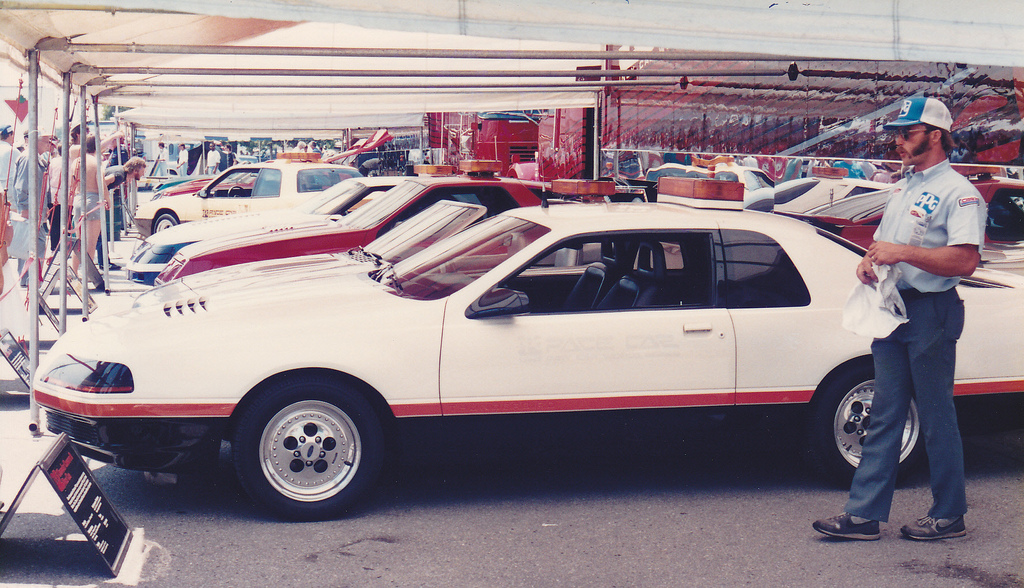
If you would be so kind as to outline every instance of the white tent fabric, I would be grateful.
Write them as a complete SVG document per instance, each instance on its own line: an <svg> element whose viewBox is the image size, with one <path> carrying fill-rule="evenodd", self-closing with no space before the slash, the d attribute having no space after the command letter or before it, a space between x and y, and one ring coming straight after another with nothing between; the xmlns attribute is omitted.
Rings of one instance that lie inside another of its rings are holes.
<svg viewBox="0 0 1024 588"><path fill-rule="evenodd" d="M140 108L122 113L120 118L142 130L149 129L159 130L161 134L188 139L198 139L215 136L229 140L244 140L255 137L277 140L288 140L297 137L320 139L332 139L338 137L340 129L420 128L423 123L423 116L419 114L364 115L360 116L342 115L328 115L312 116L307 113L285 114L207 111L201 112L173 109Z"/></svg>
<svg viewBox="0 0 1024 588"><path fill-rule="evenodd" d="M663 47L699 51L732 51L822 58L962 62L991 65L1020 65L1024 50L1024 14L1016 0L983 0L969 4L956 0L827 0L814 3L790 0L731 0L719 3L700 0L523 0L512 2L496 0L393 0L375 3L345 0L63 0L56 2L36 1L4 2L13 7L66 8L117 12L114 16L150 12L163 13L154 18L179 18L181 13L276 21L345 22L369 28L500 38Z"/></svg>
<svg viewBox="0 0 1024 588"><path fill-rule="evenodd" d="M601 66L598 59L486 59L338 57L315 53L318 48L405 48L434 50L569 51L601 50L608 46L655 47L692 53L695 67L714 67L708 53L731 53L741 57L912 61L1014 66L1024 63L1024 14L1013 0L986 0L968 5L950 0L875 0L815 2L734 0L719 2L677 0L519 0L510 3L493 0L396 0L373 4L343 0L109 0L2 1L0 39L8 45L7 57L23 66L25 51L37 47L48 79L58 81L60 72L73 71L72 83L83 86L102 103L137 108L132 121L143 128L183 128L188 118L206 126L212 134L235 133L247 127L255 134L272 134L290 127L304 131L326 124L337 125L352 116L593 106L594 87L556 87L547 92L528 72L573 70L580 65ZM315 51L304 57L202 54L203 46L300 47ZM103 44L138 47L164 45L196 50L197 54L78 49ZM523 73L522 77L493 78L439 73L455 70L492 75L497 70ZM533 87L516 90L474 87L489 82L513 85L533 79ZM309 75L240 75L238 71L262 69L291 73L301 69ZM176 68L176 75L155 72L112 68ZM573 85L574 78L549 78L551 84ZM230 73L196 72L204 68L223 68ZM358 75L365 70L378 71L380 76ZM390 81L386 72L405 72Z"/></svg>
<svg viewBox="0 0 1024 588"><path fill-rule="evenodd" d="M515 86L518 78L474 78L474 72L548 70L573 71L576 65L600 63L594 60L521 60L405 58L193 54L200 47L231 45L253 48L278 47L318 50L325 47L455 50L601 51L601 45L506 40L449 35L372 30L345 24L234 20L219 16L124 13L72 12L82 18L69 18L69 11L0 11L0 35L14 46L45 47L45 39L71 39L75 45L164 45L176 47L181 53L40 51L41 60L54 72L73 70L73 84L88 84L88 94L99 95L103 104L141 109L125 117L140 128L185 131L201 126L214 135L235 135L247 129L254 135L271 136L292 129L304 136L337 133L337 129L366 124L353 118L371 115L422 115L428 112L484 111L593 106L595 88L580 92L496 88L466 89L465 84L498 83ZM98 76L97 69L170 67L185 73L174 75L121 73ZM240 75L271 69L288 74L298 70L308 71L310 75ZM378 71L385 75L340 77L336 72ZM438 72L455 70L469 74L445 80ZM408 72L403 78L388 79L387 72L397 70ZM236 74L209 74L208 68L231 69Z"/></svg>

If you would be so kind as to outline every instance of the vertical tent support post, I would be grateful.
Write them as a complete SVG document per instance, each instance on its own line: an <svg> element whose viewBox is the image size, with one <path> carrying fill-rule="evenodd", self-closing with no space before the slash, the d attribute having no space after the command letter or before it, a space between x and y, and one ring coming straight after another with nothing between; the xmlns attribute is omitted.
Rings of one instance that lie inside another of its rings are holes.
<svg viewBox="0 0 1024 588"><path fill-rule="evenodd" d="M29 64L28 105L28 139L26 147L28 155L28 199L31 241L33 250L25 267L29 273L29 313L30 341L29 354L30 432L35 436L42 436L39 424L39 406L35 399L33 382L39 359L39 271L40 263L38 245L40 209L39 199L41 182L38 163L39 159L38 144L38 89L39 55L37 50L28 50L27 55Z"/></svg>
<svg viewBox="0 0 1024 588"><path fill-rule="evenodd" d="M598 180L601 176L602 167L601 156L601 142L602 144L601 128L602 93L599 91L595 93L595 103L594 124L593 131L594 135L592 180Z"/></svg>
<svg viewBox="0 0 1024 588"><path fill-rule="evenodd" d="M95 133L96 155L97 190L100 195L99 202L102 222L100 232L101 236L100 244L103 257L102 276L104 288L109 296L109 259L108 236L108 215L112 214L112 210L106 209L104 195L106 191L103 172L98 97L93 96L93 113Z"/></svg>
<svg viewBox="0 0 1024 588"><path fill-rule="evenodd" d="M60 288L59 334L65 334L67 326L67 315L68 241L67 228L71 205L70 196L70 156L71 76L71 72L63 72L62 77L62 104L61 129L63 140L60 193L54 196L61 205L60 218L53 221L59 222L60 230L59 234Z"/></svg>
<svg viewBox="0 0 1024 588"><path fill-rule="evenodd" d="M77 220L79 225L79 242L80 246L79 267L79 278L81 283L82 297L82 320L87 321L89 317L89 308L90 296L88 284L88 279L87 224L84 217L87 210L86 188L87 184L87 173L86 158L87 154L86 143L88 134L87 117L88 104L85 85L80 87L79 111L80 117L79 127L80 131L79 180L78 192L81 214ZM95 142L98 144L98 137Z"/></svg>

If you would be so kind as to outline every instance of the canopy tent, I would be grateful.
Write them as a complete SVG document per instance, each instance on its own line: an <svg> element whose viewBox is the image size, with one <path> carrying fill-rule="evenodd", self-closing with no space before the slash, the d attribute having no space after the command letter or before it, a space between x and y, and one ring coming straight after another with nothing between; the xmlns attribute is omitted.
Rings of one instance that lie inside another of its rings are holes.
<svg viewBox="0 0 1024 588"><path fill-rule="evenodd" d="M107 13L114 19L155 19L165 21L165 29L182 32L181 24L197 15L271 21L348 23L372 29L497 38L657 47L694 51L726 51L791 56L850 59L962 62L990 65L1018 65L1024 44L1024 15L1013 0L984 0L968 4L954 0L861 0L855 3L836 0L812 3L792 1L742 0L711 2L700 0L518 0L512 3L493 0L398 0L371 4L349 0L65 0L59 2L3 0L4 12L58 9L63 14L80 14L80 10ZM215 21L207 21L209 34L232 35ZM58 23L56 18L30 16L29 21ZM33 46L23 34L21 48ZM96 31L95 23L83 23L85 29ZM91 19L74 16L66 18L87 21Z"/></svg>
<svg viewBox="0 0 1024 588"><path fill-rule="evenodd" d="M396 1L374 5L343 0L72 0L53 2L0 0L0 39L9 44L8 59L24 66L26 50L38 49L43 74L56 83L64 71L104 104L138 108L129 118L141 128L185 130L192 118L216 135L249 132L270 136L292 128L310 136L309 129L353 122L343 117L467 110L477 111L592 106L595 92L612 84L679 86L678 66L660 77L641 77L631 81L593 75L589 80L576 78L575 67L647 66L665 59L684 59L691 78L714 76L725 62L786 83L786 68L791 60L831 59L939 62L1013 66L1024 60L1024 15L1011 0L990 0L968 6L948 0L871 0L817 3L734 0L730 2L593 0L584 3L561 0L498 2L492 0ZM659 47L657 51L636 51L635 47Z"/></svg>
<svg viewBox="0 0 1024 588"><path fill-rule="evenodd" d="M595 87L569 88L545 81L546 87L526 88L521 72L544 69L572 75L580 60L551 57L582 50L601 55L601 46L546 42L519 42L422 33L390 33L341 24L319 23L290 23L176 15L109 14L88 12L82 21L64 18L65 11L0 11L4 31L38 49L41 64L55 81L61 72L71 72L72 85L85 85L88 93L108 105L136 108L124 118L140 128L184 132L200 129L211 135L285 136L337 136L337 129L388 126L421 126L421 119L410 125L413 116L438 111L513 110L593 106ZM542 60L502 59L504 74L498 81L491 54L511 48L549 56Z"/></svg>

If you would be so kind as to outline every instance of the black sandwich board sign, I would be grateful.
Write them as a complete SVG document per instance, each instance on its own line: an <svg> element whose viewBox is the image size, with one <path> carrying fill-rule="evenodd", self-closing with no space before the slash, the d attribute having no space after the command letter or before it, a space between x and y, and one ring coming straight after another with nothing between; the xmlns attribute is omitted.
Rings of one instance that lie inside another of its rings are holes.
<svg viewBox="0 0 1024 588"><path fill-rule="evenodd" d="M0 331L0 351L8 361L11 366L28 388L30 385L30 378L29 359L23 347L8 330L4 329Z"/></svg>
<svg viewBox="0 0 1024 588"><path fill-rule="evenodd" d="M101 489L91 471L66 434L61 434L44 456L32 470L9 509L0 520L0 535L2 535L36 475L41 473L55 490L68 512L114 576L118 574L132 539L132 532Z"/></svg>

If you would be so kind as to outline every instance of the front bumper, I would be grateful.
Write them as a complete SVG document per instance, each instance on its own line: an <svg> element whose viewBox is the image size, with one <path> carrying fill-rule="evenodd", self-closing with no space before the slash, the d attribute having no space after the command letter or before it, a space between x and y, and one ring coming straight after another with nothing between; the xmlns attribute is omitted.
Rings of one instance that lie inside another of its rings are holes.
<svg viewBox="0 0 1024 588"><path fill-rule="evenodd" d="M148 238L152 233L152 228L153 218L144 218L134 217L132 221L135 228L139 234L139 238L142 239Z"/></svg>
<svg viewBox="0 0 1024 588"><path fill-rule="evenodd" d="M151 471L173 471L217 455L227 420L223 418L98 418L89 418L46 407L45 413L48 430L56 434L67 433L84 455L128 469Z"/></svg>

